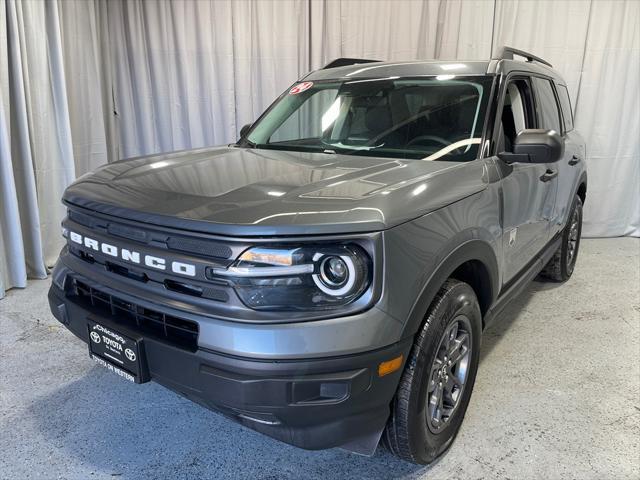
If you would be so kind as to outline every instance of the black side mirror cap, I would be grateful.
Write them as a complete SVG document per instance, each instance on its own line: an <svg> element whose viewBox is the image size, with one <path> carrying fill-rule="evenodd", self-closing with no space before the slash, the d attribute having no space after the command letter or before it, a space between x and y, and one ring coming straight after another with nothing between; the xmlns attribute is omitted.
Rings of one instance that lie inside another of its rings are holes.
<svg viewBox="0 0 640 480"><path fill-rule="evenodd" d="M252 124L246 124L241 128L240 133L240 138L245 138L247 133L248 133L251 128Z"/></svg>
<svg viewBox="0 0 640 480"><path fill-rule="evenodd" d="M565 147L564 140L558 133L553 130L533 129L525 129L518 134L514 142L513 149L513 153L509 152L502 152L498 154L499 158L508 164L517 163L534 163L539 164L552 163L559 160L563 157Z"/></svg>

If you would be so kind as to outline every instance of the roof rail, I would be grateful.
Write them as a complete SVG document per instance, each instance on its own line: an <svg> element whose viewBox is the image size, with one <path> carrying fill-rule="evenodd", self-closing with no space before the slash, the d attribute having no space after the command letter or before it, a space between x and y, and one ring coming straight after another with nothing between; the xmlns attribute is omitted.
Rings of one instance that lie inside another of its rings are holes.
<svg viewBox="0 0 640 480"><path fill-rule="evenodd" d="M337 58L326 65L321 69L326 69L351 65L358 64L370 63L379 62L379 60L366 59L348 58Z"/></svg>
<svg viewBox="0 0 640 480"><path fill-rule="evenodd" d="M517 49L512 47L503 46L498 57L493 58L497 60L504 59L513 60L515 55L517 55L526 58L527 61L531 62L535 61L541 63L550 67L553 65L541 58L522 50Z"/></svg>

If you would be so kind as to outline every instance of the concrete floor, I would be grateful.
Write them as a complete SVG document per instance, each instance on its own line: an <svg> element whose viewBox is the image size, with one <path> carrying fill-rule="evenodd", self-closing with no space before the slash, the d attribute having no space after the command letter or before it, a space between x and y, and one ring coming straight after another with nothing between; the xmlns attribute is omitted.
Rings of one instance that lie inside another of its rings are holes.
<svg viewBox="0 0 640 480"><path fill-rule="evenodd" d="M87 348L55 321L48 311L46 297L49 281L33 281L26 290L12 290L0 304L0 478L133 478L344 479L546 478L639 479L640 471L640 239L584 240L575 276L564 285L535 282L486 333L483 341L482 358L473 398L460 434L447 455L432 467L420 467L399 461L380 447L373 458L360 457L338 450L307 452L282 444L242 427L185 400L155 384L133 385L93 364L88 357Z"/></svg>

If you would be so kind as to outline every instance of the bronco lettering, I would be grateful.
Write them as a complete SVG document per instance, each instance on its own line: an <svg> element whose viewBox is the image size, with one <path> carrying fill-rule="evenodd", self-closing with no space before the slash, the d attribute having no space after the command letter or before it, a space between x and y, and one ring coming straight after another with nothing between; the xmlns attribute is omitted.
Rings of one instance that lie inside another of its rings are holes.
<svg viewBox="0 0 640 480"><path fill-rule="evenodd" d="M100 251L107 255L119 258L124 261L137 264L141 264L141 257L145 266L161 270L165 270L170 262L172 272L178 274L192 277L196 275L196 265L176 261L168 262L163 258L152 255L144 255L139 252L111 245L86 236L70 231L68 236L72 242L79 244L96 251Z"/></svg>

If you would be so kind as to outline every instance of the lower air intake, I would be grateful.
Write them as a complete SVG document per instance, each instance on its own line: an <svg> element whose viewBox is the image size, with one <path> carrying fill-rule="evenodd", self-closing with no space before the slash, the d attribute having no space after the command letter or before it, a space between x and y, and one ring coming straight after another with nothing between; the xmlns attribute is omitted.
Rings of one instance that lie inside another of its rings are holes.
<svg viewBox="0 0 640 480"><path fill-rule="evenodd" d="M101 291L76 279L74 283L74 287L70 294L74 295L79 303L101 315L108 317L117 323L124 325L129 329L151 337L157 338L177 347L191 351L197 350L198 324L192 321L183 319L137 305Z"/></svg>

